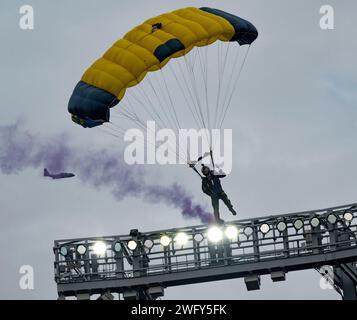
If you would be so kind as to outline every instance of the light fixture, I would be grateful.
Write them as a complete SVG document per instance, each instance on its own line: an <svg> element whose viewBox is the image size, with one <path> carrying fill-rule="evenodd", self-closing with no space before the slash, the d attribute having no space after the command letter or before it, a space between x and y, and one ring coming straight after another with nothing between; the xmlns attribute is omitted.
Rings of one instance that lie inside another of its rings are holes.
<svg viewBox="0 0 357 320"><path fill-rule="evenodd" d="M128 243L128 248L132 251L134 251L137 247L137 242L134 240L129 240Z"/></svg>
<svg viewBox="0 0 357 320"><path fill-rule="evenodd" d="M154 246L154 242L150 239L146 239L144 242L144 246L149 249L150 249Z"/></svg>
<svg viewBox="0 0 357 320"><path fill-rule="evenodd" d="M318 227L320 224L320 220L316 217L314 217L310 219L310 225L314 228Z"/></svg>
<svg viewBox="0 0 357 320"><path fill-rule="evenodd" d="M200 233L198 233L194 235L194 240L197 242L201 242L204 238L202 234Z"/></svg>
<svg viewBox="0 0 357 320"><path fill-rule="evenodd" d="M276 226L279 232L284 232L286 230L287 226L285 222L284 221L280 221L277 225L278 226Z"/></svg>
<svg viewBox="0 0 357 320"><path fill-rule="evenodd" d="M228 226L227 227L225 230L225 234L230 240L234 240L237 239L238 234L239 232L237 227L232 225Z"/></svg>
<svg viewBox="0 0 357 320"><path fill-rule="evenodd" d="M98 255L99 256L104 255L106 252L106 244L102 241L98 241L94 244L93 249L94 253Z"/></svg>
<svg viewBox="0 0 357 320"><path fill-rule="evenodd" d="M269 224L265 223L263 223L260 227L260 231L264 234L268 233L270 229L270 228Z"/></svg>
<svg viewBox="0 0 357 320"><path fill-rule="evenodd" d="M86 246L82 245L84 244L79 244L81 245L78 245L76 249L77 251L80 255L84 255L85 254L87 250Z"/></svg>
<svg viewBox="0 0 357 320"><path fill-rule="evenodd" d="M223 239L223 233L221 229L216 226L214 226L210 228L207 233L207 236L210 241L216 243Z"/></svg>
<svg viewBox="0 0 357 320"><path fill-rule="evenodd" d="M61 246L59 252L60 250L60 254L63 256L67 256L68 252L68 250L66 246Z"/></svg>
<svg viewBox="0 0 357 320"><path fill-rule="evenodd" d="M253 230L251 227L246 227L243 232L244 232L245 235L249 237L251 234L252 236Z"/></svg>
<svg viewBox="0 0 357 320"><path fill-rule="evenodd" d="M182 245L182 246L188 242L189 238L187 234L183 232L179 232L176 236L175 238L175 242L180 245Z"/></svg>
<svg viewBox="0 0 357 320"><path fill-rule="evenodd" d="M345 212L347 213L344 213L343 217L347 222L351 222L353 219L353 214L349 212Z"/></svg>
<svg viewBox="0 0 357 320"><path fill-rule="evenodd" d="M161 235L160 241L161 245L165 247L169 245L171 241L170 237L166 236L168 235L163 235L162 237Z"/></svg>
<svg viewBox="0 0 357 320"><path fill-rule="evenodd" d="M115 242L113 246L113 250L117 253L118 253L120 252L122 248L121 249L121 244L118 240L117 242Z"/></svg>
<svg viewBox="0 0 357 320"><path fill-rule="evenodd" d="M302 219L296 219L293 224L295 229L298 230L300 230L302 227L303 229L304 223Z"/></svg>
<svg viewBox="0 0 357 320"><path fill-rule="evenodd" d="M337 220L337 219L336 215L335 215L331 213L331 215L330 213L327 217L327 221L331 224L335 224Z"/></svg>

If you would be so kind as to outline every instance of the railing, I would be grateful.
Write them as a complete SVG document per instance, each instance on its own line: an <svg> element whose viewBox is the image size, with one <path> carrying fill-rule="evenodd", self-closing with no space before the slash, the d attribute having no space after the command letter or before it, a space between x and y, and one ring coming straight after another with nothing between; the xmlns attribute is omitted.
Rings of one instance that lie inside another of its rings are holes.
<svg viewBox="0 0 357 320"><path fill-rule="evenodd" d="M55 263L55 281L59 284L65 284L94 281L99 281L146 277L198 270L205 270L213 268L246 264L335 252L357 246L357 203L338 207L288 214L233 221L221 226L210 226L204 225L148 232L139 232L132 230L130 235L61 240L57 240L54 245Z"/></svg>

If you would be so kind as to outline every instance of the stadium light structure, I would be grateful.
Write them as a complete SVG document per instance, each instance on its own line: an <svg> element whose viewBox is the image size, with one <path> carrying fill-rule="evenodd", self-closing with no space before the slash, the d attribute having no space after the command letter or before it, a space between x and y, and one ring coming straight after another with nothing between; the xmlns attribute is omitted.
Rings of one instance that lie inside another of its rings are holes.
<svg viewBox="0 0 357 320"><path fill-rule="evenodd" d="M135 240L129 240L127 246L128 244L128 248L132 251L134 251L137 247L138 244L137 243Z"/></svg>
<svg viewBox="0 0 357 320"><path fill-rule="evenodd" d="M183 232L179 232L175 237L175 242L180 245L182 246L186 244L188 242L189 238L187 234Z"/></svg>
<svg viewBox="0 0 357 320"><path fill-rule="evenodd" d="M209 228L207 232L207 234L208 240L214 243L216 243L222 240L223 236L223 234L222 230L218 227L216 226L212 226L214 227Z"/></svg>
<svg viewBox="0 0 357 320"><path fill-rule="evenodd" d="M90 296L99 295L103 298L110 298L109 294L120 294L125 299L155 299L163 295L163 289L172 286L224 279L232 279L238 277L244 277L248 290L259 289L260 276L270 273L273 282L285 280L285 272L292 270L309 269L329 262L345 263L347 249L353 253L356 238L349 235L357 234L356 223L357 204L340 207L306 211L298 213L247 219L218 224L188 226L140 233L137 229L130 230L130 234L59 240L54 240L55 268L55 280L60 298L74 295L79 299L86 299ZM323 243L323 250L314 250L314 246ZM353 280L345 291L346 295L354 285ZM342 232L347 236L335 237Z"/></svg>
<svg viewBox="0 0 357 320"><path fill-rule="evenodd" d="M80 255L84 255L85 254L87 250L86 246L85 246L82 244L81 244L77 246L76 250Z"/></svg>
<svg viewBox="0 0 357 320"><path fill-rule="evenodd" d="M160 239L160 242L163 247L167 247L170 243L171 242L171 238L170 237L166 235L162 235Z"/></svg>
<svg viewBox="0 0 357 320"><path fill-rule="evenodd" d="M312 217L310 220L310 224L313 228L317 228L320 224L320 222L319 218L315 217Z"/></svg>
<svg viewBox="0 0 357 320"><path fill-rule="evenodd" d="M301 219L299 218L295 220L293 224L295 229L298 231L303 228L304 225L304 221Z"/></svg>
<svg viewBox="0 0 357 320"><path fill-rule="evenodd" d="M194 239L196 242L200 242L204 240L204 236L200 233L198 233L194 235Z"/></svg>
<svg viewBox="0 0 357 320"><path fill-rule="evenodd" d="M243 231L246 236L248 237L253 234L253 230L251 226L250 228L249 226L243 229L245 230Z"/></svg>
<svg viewBox="0 0 357 320"><path fill-rule="evenodd" d="M353 220L353 214L349 212L345 212L347 213L344 213L343 217L345 221L350 222Z"/></svg>
<svg viewBox="0 0 357 320"><path fill-rule="evenodd" d="M264 235L268 233L270 231L270 227L269 224L265 223L263 223L262 225L261 223L260 230Z"/></svg>
<svg viewBox="0 0 357 320"><path fill-rule="evenodd" d="M279 232L284 232L286 230L287 226L285 222L284 221L280 221L277 225L278 226L276 226Z"/></svg>
<svg viewBox="0 0 357 320"><path fill-rule="evenodd" d="M239 232L238 228L236 226L230 225L226 227L225 232L226 237L231 240L236 240L238 236Z"/></svg>
<svg viewBox="0 0 357 320"><path fill-rule="evenodd" d="M68 254L68 250L66 246L61 246L59 251L62 256L67 256Z"/></svg>
<svg viewBox="0 0 357 320"><path fill-rule="evenodd" d="M121 247L121 243L117 241L116 241L113 246L113 248L114 252L118 253L120 252L122 248Z"/></svg>
<svg viewBox="0 0 357 320"><path fill-rule="evenodd" d="M331 224L335 224L337 222L337 218L336 215L335 215L331 213L331 215L330 213L327 217L327 221Z"/></svg>
<svg viewBox="0 0 357 320"><path fill-rule="evenodd" d="M107 248L105 243L102 241L98 241L94 243L93 249L94 253L98 255L99 256L103 256L106 252Z"/></svg>
<svg viewBox="0 0 357 320"><path fill-rule="evenodd" d="M149 249L150 249L154 246L154 242L150 239L146 239L144 242L144 246Z"/></svg>

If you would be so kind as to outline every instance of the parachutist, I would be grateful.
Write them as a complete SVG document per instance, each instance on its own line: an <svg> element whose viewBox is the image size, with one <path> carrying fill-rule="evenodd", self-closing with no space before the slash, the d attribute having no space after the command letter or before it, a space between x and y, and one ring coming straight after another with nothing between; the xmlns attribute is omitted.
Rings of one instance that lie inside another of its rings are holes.
<svg viewBox="0 0 357 320"><path fill-rule="evenodd" d="M196 171L195 172L199 174L202 180L202 191L206 194L211 197L211 200L215 219L218 224L222 224L224 220L220 219L219 208L219 200L222 200L227 207L233 215L237 214L233 207L230 200L227 195L224 191L222 187L220 179L226 176L221 169L218 175L213 169L212 171L209 167L202 164L201 173L202 171L203 176L199 173L195 167L195 163L190 163L189 166Z"/></svg>

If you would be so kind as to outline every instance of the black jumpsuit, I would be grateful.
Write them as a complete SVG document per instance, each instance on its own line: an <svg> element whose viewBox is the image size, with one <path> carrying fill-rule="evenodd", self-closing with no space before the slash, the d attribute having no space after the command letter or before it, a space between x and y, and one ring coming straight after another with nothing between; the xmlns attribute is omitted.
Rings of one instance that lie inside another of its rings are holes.
<svg viewBox="0 0 357 320"><path fill-rule="evenodd" d="M234 212L232 204L227 195L223 190L221 185L220 178L223 178L227 175L215 175L211 170L208 176L202 178L202 188L203 192L210 196L211 198L215 218L217 222L220 222L219 209L219 200L221 199L225 204L231 212Z"/></svg>

